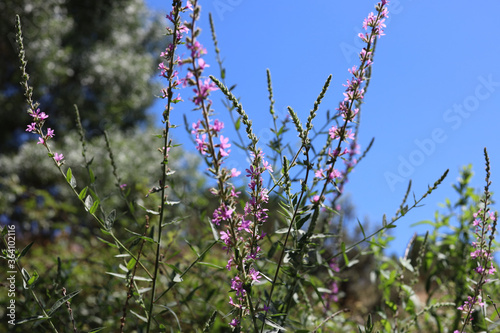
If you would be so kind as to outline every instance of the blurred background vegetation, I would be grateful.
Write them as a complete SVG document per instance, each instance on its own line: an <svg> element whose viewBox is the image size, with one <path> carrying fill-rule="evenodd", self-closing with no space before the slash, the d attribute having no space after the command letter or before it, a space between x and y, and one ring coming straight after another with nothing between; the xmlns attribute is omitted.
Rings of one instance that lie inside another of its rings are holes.
<svg viewBox="0 0 500 333"><path fill-rule="evenodd" d="M19 249L34 241L30 253L22 261L28 271L39 271L40 277L36 287L48 309L61 295L61 288L83 291L72 301L74 316L82 331L104 326L117 329L126 294L122 281L104 272L120 272L124 261L114 256L121 254L98 240L103 235L64 181L42 147L35 145L34 135L24 132L29 120L20 81L19 62L15 45L15 14L21 15L28 66L35 98L50 117L45 127L55 128L54 150L65 155L65 167L71 167L80 188L88 185L100 196L103 215L115 209L117 213L114 229L121 238L130 240L130 247L136 251L139 241L130 231L141 234L146 231L143 206L152 207L160 201L153 193L148 197L149 190L159 184L161 155L157 149L163 143L153 134L162 134L146 111L159 89L155 81L159 53L169 43L163 35L165 20L150 13L141 0L24 0L0 3L0 54L2 58L0 75L0 225L16 225ZM348 307L352 313L351 319L339 317L327 323L330 330L350 332L371 313L385 320L393 320L403 314L394 310L394 304L407 311L409 318L422 308L437 303L434 297L445 295L447 300L459 303L467 296L467 276L471 267L465 260L472 234L468 224L480 197L468 185L472 173L470 168L464 170L456 189L461 199L456 204L446 203L447 213L435 213L435 231L426 243L418 236L409 248L407 258L418 271L405 271L399 259L385 256L383 250L391 241L390 234L380 234L374 242L351 252L349 268L339 257L340 272L334 275L325 262L310 271L303 291L316 302L295 304L296 317L311 321L309 305L322 314L324 303L314 296L318 286L335 281L338 288L335 301L329 312ZM171 221L165 235L161 283L172 288L163 305L164 313L159 316L166 327L182 326L185 331L200 329L215 310L220 312L213 331L225 331L231 316L219 309L226 309L230 287L226 269L227 257L219 244L210 249L211 255L193 268L183 284L173 285L176 274L189 266L214 239L209 219L217 203L211 194L198 156L175 146L170 155L170 168L175 171L168 184L170 199L181 203L169 207L167 220ZM362 238L360 230L343 226L356 224L354 203L347 197L341 202L343 215L322 219L323 231L338 234L338 239L325 241L317 259L326 258L337 252L339 242L352 243ZM435 309L423 315L433 318L418 328L435 332L445 322L455 325L458 312L454 309L445 313ZM18 318L26 318L38 312L19 280L17 294ZM270 217L267 228L271 231L283 227L279 213L278 198L273 197L269 205ZM76 128L74 104L78 105L87 141L87 163L82 155L82 144ZM280 236L265 239L266 261L275 259ZM63 333L69 327L67 314L62 307L53 318ZM106 129L121 183L114 176L108 148L103 135ZM46 331L46 323L37 321L17 327L21 333L31 326L38 332ZM141 320L129 314L126 331L140 331ZM91 183L86 166L90 166L95 174L95 183ZM133 303L130 309L141 314L141 303ZM7 301L5 293L0 293L0 305ZM152 247L145 251L144 256L151 259ZM5 320L0 323L0 331L7 331ZM367 232L376 226L363 223ZM5 317L1 306L0 317ZM420 252L423 243L426 251ZM415 291L412 295L406 286Z"/></svg>

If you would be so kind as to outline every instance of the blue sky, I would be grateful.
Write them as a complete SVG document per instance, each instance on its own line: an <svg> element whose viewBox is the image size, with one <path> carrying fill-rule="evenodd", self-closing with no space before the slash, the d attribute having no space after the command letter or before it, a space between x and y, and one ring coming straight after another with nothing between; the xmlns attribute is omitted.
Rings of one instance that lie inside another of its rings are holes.
<svg viewBox="0 0 500 333"><path fill-rule="evenodd" d="M424 201L424 206L413 211L400 221L393 234L397 237L392 249L400 256L412 234L425 232L427 227L409 227L414 222L433 218L434 212L445 198L456 199L451 184L456 183L460 167L472 163L475 173L472 184L479 189L484 187L484 147L488 148L492 169L492 191L500 194L500 114L500 76L498 30L499 1L484 1L478 6L469 1L392 0L385 35L379 41L374 61L372 79L362 110L360 141L363 150L374 136L375 143L367 158L359 164L346 187L352 198L360 220L369 219L372 226L379 224L383 215L392 216L398 207L411 178L415 196L420 197L447 168L451 171L440 188ZM347 69L359 63L357 55L362 46L356 37L367 14L374 10L375 1L267 1L231 0L202 0L201 43L209 50L205 60L212 66L205 72L218 76L207 13L212 12L229 85L237 83L236 93L264 142L270 125L266 70L271 69L276 112L284 113L289 105L305 120L328 75L333 74L332 83L316 120L322 120L321 112L334 111L342 97L343 84L350 76ZM182 112L186 112L191 122L197 117L187 109L189 102L176 105L173 122L182 125ZM146 0L151 9L165 13L170 7L171 1ZM160 117L164 103L160 101L150 110ZM227 112L216 103L215 107L221 118L228 121ZM189 139L182 129L178 128L178 141ZM216 102L223 97L219 92L211 96Z"/></svg>

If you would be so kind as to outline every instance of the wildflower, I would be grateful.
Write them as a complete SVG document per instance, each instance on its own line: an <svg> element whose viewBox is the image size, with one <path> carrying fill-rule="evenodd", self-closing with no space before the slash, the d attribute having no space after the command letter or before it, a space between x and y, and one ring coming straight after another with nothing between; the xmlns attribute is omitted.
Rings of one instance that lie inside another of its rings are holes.
<svg viewBox="0 0 500 333"><path fill-rule="evenodd" d="M28 132L30 132L35 133L36 131L36 124L35 122L31 122L33 123L29 124L26 130Z"/></svg>
<svg viewBox="0 0 500 333"><path fill-rule="evenodd" d="M40 110L38 107L37 110L35 112L31 113L31 115L34 119L36 121L43 121L47 119L49 117L44 112L40 112Z"/></svg>
<svg viewBox="0 0 500 333"><path fill-rule="evenodd" d="M229 325L234 326L232 327L237 327L239 324L240 323L238 319L234 318L230 323Z"/></svg>
<svg viewBox="0 0 500 333"><path fill-rule="evenodd" d="M243 296L247 293L246 292L243 287L243 281L237 276L231 280L231 289L236 291L236 296Z"/></svg>
<svg viewBox="0 0 500 333"><path fill-rule="evenodd" d="M61 163L64 158L63 154L61 154L55 153L54 156L54 160L58 163L56 164L60 165L63 163Z"/></svg>
<svg viewBox="0 0 500 333"><path fill-rule="evenodd" d="M51 137L50 138L54 137L54 130L50 128L48 128L47 131L47 137Z"/></svg>
<svg viewBox="0 0 500 333"><path fill-rule="evenodd" d="M220 132L224 127L224 123L216 119L214 122L215 123L211 126L211 130L212 129L216 132Z"/></svg>
<svg viewBox="0 0 500 333"><path fill-rule="evenodd" d="M240 176L239 175L242 173L235 168L232 168L231 171L231 175L232 179L234 177Z"/></svg>
<svg viewBox="0 0 500 333"><path fill-rule="evenodd" d="M260 277L260 272L254 269L255 268L250 268L249 273L250 278L254 281L257 282L259 282L259 280L261 276Z"/></svg>
<svg viewBox="0 0 500 333"><path fill-rule="evenodd" d="M222 134L220 137L220 153L222 157L230 155L229 154L230 150L226 152L225 149L229 148L232 145L228 143L229 139L230 138L224 138L224 137Z"/></svg>
<svg viewBox="0 0 500 333"><path fill-rule="evenodd" d="M203 134L200 140L199 135L195 140L197 144L196 147L197 150L200 151L201 154L204 155L206 154L205 148L207 145L206 141L205 143L206 135L207 134Z"/></svg>

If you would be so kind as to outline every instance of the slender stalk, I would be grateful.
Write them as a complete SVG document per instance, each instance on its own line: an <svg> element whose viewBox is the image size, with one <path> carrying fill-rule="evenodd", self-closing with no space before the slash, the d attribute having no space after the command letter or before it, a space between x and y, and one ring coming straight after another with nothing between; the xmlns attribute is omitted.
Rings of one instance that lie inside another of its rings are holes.
<svg viewBox="0 0 500 333"><path fill-rule="evenodd" d="M153 276L152 291L149 307L149 315L147 323L146 332L150 332L152 319L154 318L153 309L155 301L156 287L160 262L161 245L163 224L165 213L166 200L165 193L168 165L168 150L170 143L169 139L170 121L170 113L172 105L173 87L173 78L175 57L175 52L177 45L177 35L178 25L182 3L180 0L173 0L172 7L174 22L172 47L169 62L169 67L167 72L169 84L167 90L167 104L164 113L164 119L165 127L163 135L163 147L162 176L161 187L161 201L160 208L157 231L155 264Z"/></svg>

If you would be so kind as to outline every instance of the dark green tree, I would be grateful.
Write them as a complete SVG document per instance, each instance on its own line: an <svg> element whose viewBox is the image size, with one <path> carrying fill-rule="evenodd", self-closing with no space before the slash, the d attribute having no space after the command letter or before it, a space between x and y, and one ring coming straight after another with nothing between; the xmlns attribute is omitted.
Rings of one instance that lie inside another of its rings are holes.
<svg viewBox="0 0 500 333"><path fill-rule="evenodd" d="M26 138L25 129L29 119L26 114L25 100L20 82L19 62L15 40L15 15L19 14L22 22L28 69L34 89L34 98L41 103L41 110L51 115L51 126L61 136L76 127L73 104L77 104L82 114L82 121L88 135L97 134L111 124L122 130L147 122L146 109L153 102L156 91L154 79L158 54L167 43L162 34L164 21L149 13L142 0L18 0L0 2L0 53L1 57L0 76L0 152L15 151Z"/></svg>

